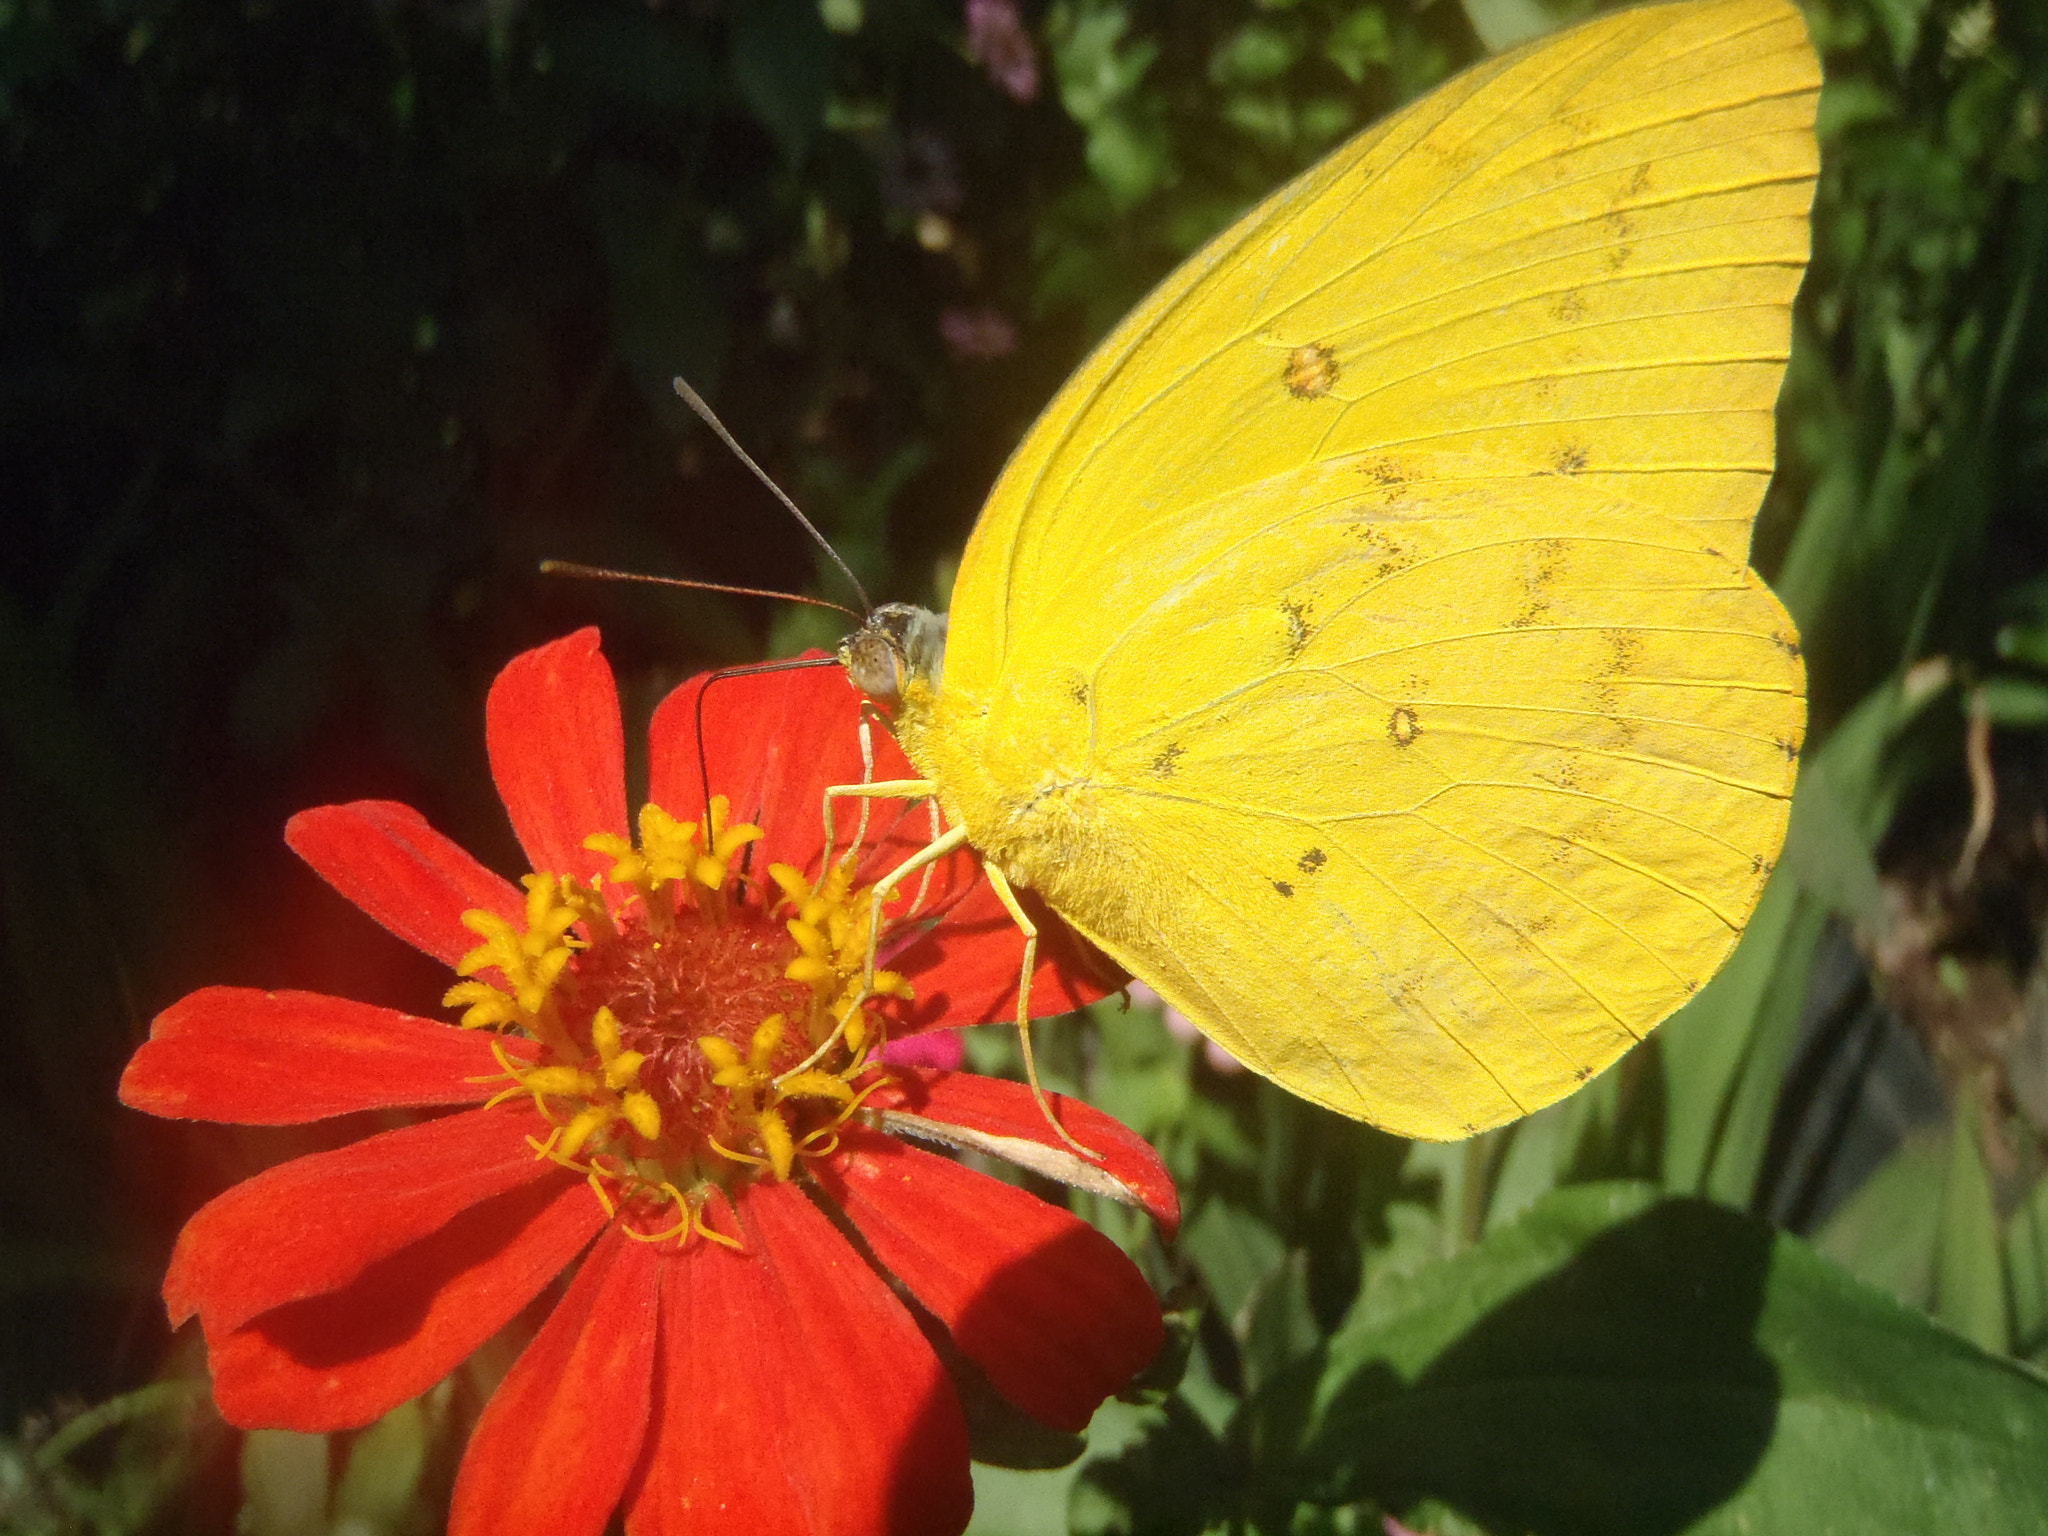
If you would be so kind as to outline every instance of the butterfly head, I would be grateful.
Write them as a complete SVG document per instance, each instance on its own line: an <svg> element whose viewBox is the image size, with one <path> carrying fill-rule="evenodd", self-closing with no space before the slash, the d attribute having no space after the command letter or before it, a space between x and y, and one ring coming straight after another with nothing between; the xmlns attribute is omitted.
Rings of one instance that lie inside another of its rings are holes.
<svg viewBox="0 0 2048 1536"><path fill-rule="evenodd" d="M940 683L947 627L947 616L910 604L885 604L870 611L859 630L842 640L836 655L856 687L877 703L892 708L901 703L908 684L918 681L934 692Z"/></svg>

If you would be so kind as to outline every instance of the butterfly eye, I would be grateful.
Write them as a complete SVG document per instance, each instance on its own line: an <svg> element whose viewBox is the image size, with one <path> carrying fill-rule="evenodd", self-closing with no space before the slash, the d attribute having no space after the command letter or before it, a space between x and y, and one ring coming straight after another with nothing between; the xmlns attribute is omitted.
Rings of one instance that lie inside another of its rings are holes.
<svg viewBox="0 0 2048 1536"><path fill-rule="evenodd" d="M884 705L895 705L901 699L904 670L904 660L900 638L871 618L865 626L842 641L837 652L838 659L856 688L872 700Z"/></svg>

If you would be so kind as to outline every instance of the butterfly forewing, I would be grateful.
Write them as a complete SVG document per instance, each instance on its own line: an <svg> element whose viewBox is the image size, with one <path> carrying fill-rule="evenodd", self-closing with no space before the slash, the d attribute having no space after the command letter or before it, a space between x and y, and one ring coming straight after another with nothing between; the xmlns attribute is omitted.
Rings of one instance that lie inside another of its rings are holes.
<svg viewBox="0 0 2048 1536"><path fill-rule="evenodd" d="M1806 259L1815 149L1811 128L1819 76L1801 18L1784 0L1728 0L1621 12L1476 68L1361 137L1261 205L1176 273L1107 339L1036 424L990 497L956 586L950 668L990 677L1011 645L1029 645L1047 582L1153 539L1172 540L1181 507L1322 458L1380 447L1457 451L1602 477L1632 498L1708 527L1708 539L1739 559L1772 462L1772 411L1789 343L1789 307Z"/></svg>

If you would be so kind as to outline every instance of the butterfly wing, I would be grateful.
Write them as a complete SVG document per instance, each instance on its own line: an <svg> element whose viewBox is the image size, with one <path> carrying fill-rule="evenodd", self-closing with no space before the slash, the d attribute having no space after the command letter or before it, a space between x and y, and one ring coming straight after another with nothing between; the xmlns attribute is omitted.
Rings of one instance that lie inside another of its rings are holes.
<svg viewBox="0 0 2048 1536"><path fill-rule="evenodd" d="M1411 1135L1456 1137L1551 1101L1620 1054L1712 973L1740 931L1780 843L1804 708L1796 640L1781 607L1744 564L1751 520L1772 466L1773 414L1807 242L1818 71L1800 16L1784 0L1698 0L1609 16L1481 66L1388 120L1256 208L1164 284L1090 359L1017 450L978 525L956 582L943 688L916 752L983 849L1244 1060L1309 1098Z"/></svg>
<svg viewBox="0 0 2048 1536"><path fill-rule="evenodd" d="M1480 65L1387 119L1266 200L1179 269L1108 337L1050 405L1013 456L976 525L954 590L947 679L991 683L1013 646L1060 646L1064 629L1041 626L1050 588L1076 567L1103 571L1171 539L1183 507L1317 460L1369 449L1415 448L1488 455L1526 467L1559 467L1700 526L1707 542L1739 558L1772 465L1773 409L1788 348L1790 304L1805 264L1816 152L1812 126L1820 74L1801 16L1786 0L1714 0L1619 12Z"/></svg>
<svg viewBox="0 0 2048 1536"><path fill-rule="evenodd" d="M1803 678L1792 626L1774 596L1742 562L1705 548L1697 529L1568 477L1540 471L1510 479L1487 462L1377 454L1328 461L1183 512L1183 542L1070 597L1109 605L1124 621L1107 643L988 699L977 746L992 776L1012 784L1009 859L1055 908L1246 1062L1308 1098L1408 1135L1465 1135L1557 1099L1636 1042L1719 966L1749 915L1782 838L1803 721Z"/></svg>

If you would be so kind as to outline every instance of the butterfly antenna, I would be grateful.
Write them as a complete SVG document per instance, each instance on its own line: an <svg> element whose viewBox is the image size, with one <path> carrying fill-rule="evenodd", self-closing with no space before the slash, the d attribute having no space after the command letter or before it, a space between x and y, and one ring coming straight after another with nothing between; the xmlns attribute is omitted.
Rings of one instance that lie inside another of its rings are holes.
<svg viewBox="0 0 2048 1536"><path fill-rule="evenodd" d="M830 601L802 594L683 578L665 577L588 565L579 562L545 559L540 564L541 573L586 579L622 581L746 596L760 597L826 608L845 614L858 622L865 617L862 613Z"/></svg>
<svg viewBox="0 0 2048 1536"><path fill-rule="evenodd" d="M682 400L781 503L820 547L846 578L858 595L864 612L873 607L861 583L830 543L812 522L739 444L708 404L685 380L678 376L672 380L672 388Z"/></svg>
<svg viewBox="0 0 2048 1536"><path fill-rule="evenodd" d="M711 796L704 724L704 698L712 684L725 679L778 671L840 665L835 656L789 659L714 670L707 675L695 698L695 731L704 814L708 817Z"/></svg>

